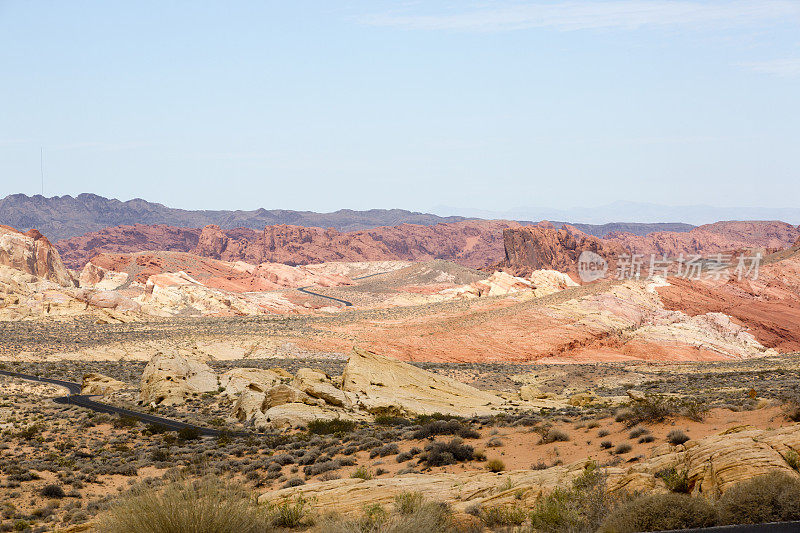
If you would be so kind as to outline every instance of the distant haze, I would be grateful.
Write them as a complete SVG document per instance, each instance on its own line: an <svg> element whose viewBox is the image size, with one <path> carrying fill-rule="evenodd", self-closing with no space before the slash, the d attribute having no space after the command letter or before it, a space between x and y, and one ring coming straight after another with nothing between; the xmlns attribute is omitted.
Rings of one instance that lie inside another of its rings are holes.
<svg viewBox="0 0 800 533"><path fill-rule="evenodd" d="M482 218L537 221L542 220L568 221L572 223L601 224L618 222L667 223L680 222L695 225L707 224L719 221L742 220L770 220L781 221L796 225L800 224L800 208L734 207L718 207L703 205L670 206L651 203L641 203L620 201L596 207L578 207L570 209L557 209L542 207L517 208L506 211L490 211L478 209L467 209L444 206L438 206L432 209L433 213L444 216L457 216Z"/></svg>

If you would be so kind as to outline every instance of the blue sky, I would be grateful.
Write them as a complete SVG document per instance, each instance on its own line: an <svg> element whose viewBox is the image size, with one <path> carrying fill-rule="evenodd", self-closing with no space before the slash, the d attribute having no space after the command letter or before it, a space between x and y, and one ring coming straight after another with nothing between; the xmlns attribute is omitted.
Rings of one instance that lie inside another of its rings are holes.
<svg viewBox="0 0 800 533"><path fill-rule="evenodd" d="M39 193L39 149L43 146L46 196L90 192L122 199L140 197L182 208L281 208L326 211L345 208L399 207L426 211L438 205L501 211L528 205L561 208L601 205L618 200L680 205L800 207L800 3L796 0L685 1L611 0L460 2L268 2L0 1L0 197L16 192Z"/></svg>

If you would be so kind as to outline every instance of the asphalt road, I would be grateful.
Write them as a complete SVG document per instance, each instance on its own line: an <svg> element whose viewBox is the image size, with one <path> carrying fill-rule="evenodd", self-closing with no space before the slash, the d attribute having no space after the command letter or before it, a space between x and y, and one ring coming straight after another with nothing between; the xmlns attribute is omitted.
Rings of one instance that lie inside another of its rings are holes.
<svg viewBox="0 0 800 533"><path fill-rule="evenodd" d="M314 285L310 285L296 289L301 292L309 295L323 298L331 300L337 302L342 303L345 307L354 305L352 302L342 299L306 290ZM388 273L389 272L381 272L353 278L354 281L364 279L371 277Z"/></svg>
<svg viewBox="0 0 800 533"><path fill-rule="evenodd" d="M199 431L200 436L220 436L221 430L197 426L176 420L114 406L93 400L91 396L79 394L81 390L81 385L77 383L27 374L5 371L0 369L0 374L29 381L56 385L65 388L69 391L69 395L53 398L54 403L66 405L74 405L89 409L93 411L135 418L147 424L155 424L163 426L170 430L176 431L186 428L193 428ZM238 432L232 433L228 432L229 435L235 436L250 435L246 432Z"/></svg>

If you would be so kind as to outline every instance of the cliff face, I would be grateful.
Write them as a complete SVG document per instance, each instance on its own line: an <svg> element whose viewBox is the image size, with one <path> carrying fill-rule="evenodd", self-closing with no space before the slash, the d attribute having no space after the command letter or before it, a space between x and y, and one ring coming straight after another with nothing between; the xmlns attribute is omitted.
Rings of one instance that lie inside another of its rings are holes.
<svg viewBox="0 0 800 533"><path fill-rule="evenodd" d="M226 230L214 225L205 226L202 230L147 225L120 226L55 243L71 267L80 268L96 255L103 253L132 253L146 251L170 251L189 252L200 256L232 262L243 261L254 264L269 262L298 265L332 261L422 260L445 259L475 268L486 267L497 263L503 259L503 229L521 227L515 222L475 220L425 226L408 224L344 233L334 229L312 228L288 225L267 226L261 231L244 228Z"/></svg>
<svg viewBox="0 0 800 533"><path fill-rule="evenodd" d="M10 227L0 225L0 266L4 266L57 283L66 287L74 286L75 282L70 273L64 265L57 250L51 244L46 237L34 229L24 233Z"/></svg>
<svg viewBox="0 0 800 533"><path fill-rule="evenodd" d="M570 226L565 226L561 229L557 229L550 224L542 223L538 225L504 230L503 234L504 240L505 259L500 266L516 275L529 276L534 270L549 269L564 272L577 272L578 260L581 253L586 250L596 253L611 263L620 255L626 253L625 249L618 243L587 235Z"/></svg>
<svg viewBox="0 0 800 533"><path fill-rule="evenodd" d="M609 261L609 268L613 268L616 258L625 254L636 254L675 257L682 255L708 255L747 249L762 249L767 253L789 248L800 239L800 229L789 224L772 221L733 221L716 223L695 228L688 232L658 232L639 237L630 233L610 233L604 240L588 235L567 224L558 230L549 223L504 230L505 260L500 266L518 275L528 275L533 270L545 268L569 272L577 272L577 258L583 250L595 252Z"/></svg>

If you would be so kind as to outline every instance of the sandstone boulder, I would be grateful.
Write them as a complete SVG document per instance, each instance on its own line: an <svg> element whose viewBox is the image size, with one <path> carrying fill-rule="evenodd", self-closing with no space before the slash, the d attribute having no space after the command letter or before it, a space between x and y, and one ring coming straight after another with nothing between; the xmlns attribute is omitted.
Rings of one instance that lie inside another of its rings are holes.
<svg viewBox="0 0 800 533"><path fill-rule="evenodd" d="M432 373L402 362L372 353L355 347L343 373L343 390L353 394L356 404L369 411L384 410L392 410L413 414L432 414L437 412L450 415L467 416L497 412L498 408L505 403L503 399L493 394L479 390L450 378Z"/></svg>
<svg viewBox="0 0 800 533"><path fill-rule="evenodd" d="M542 391L536 387L532 385L524 385L520 388L519 395L521 400L526 401L533 401L539 399L544 399L550 396Z"/></svg>
<svg viewBox="0 0 800 533"><path fill-rule="evenodd" d="M354 418L341 411L303 403L287 403L270 408L263 413L264 420L270 426L276 428L289 428L306 426L310 422L316 420L331 420L341 418L351 420Z"/></svg>
<svg viewBox="0 0 800 533"><path fill-rule="evenodd" d="M248 389L260 392L265 393L276 385L281 383L285 378L279 374L272 370L265 370L254 368L236 368L223 373L220 377L220 386L224 388L223 394L231 398L238 397L244 390Z"/></svg>
<svg viewBox="0 0 800 533"><path fill-rule="evenodd" d="M217 377L211 368L201 361L176 354L169 354L157 353L146 366L141 377L140 403L152 405L178 405L184 403L187 398L207 392L217 391L219 385Z"/></svg>
<svg viewBox="0 0 800 533"><path fill-rule="evenodd" d="M33 228L25 234L8 226L0 225L0 264L53 282L65 287L75 287L75 281L63 263L58 252L43 235Z"/></svg>
<svg viewBox="0 0 800 533"><path fill-rule="evenodd" d="M89 373L83 376L81 390L81 395L105 395L125 389L128 386L123 382L98 373Z"/></svg>
<svg viewBox="0 0 800 533"><path fill-rule="evenodd" d="M344 392L333 384L329 376L322 372L306 368L302 368L298 370L292 385L312 397L320 399L333 406L350 408L351 404Z"/></svg>
<svg viewBox="0 0 800 533"><path fill-rule="evenodd" d="M296 388L283 384L272 387L266 394L265 400L262 406L262 410L266 410L277 406L289 403L302 403L308 405L324 406L325 402L320 399L313 398L306 393Z"/></svg>

